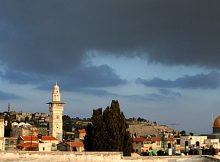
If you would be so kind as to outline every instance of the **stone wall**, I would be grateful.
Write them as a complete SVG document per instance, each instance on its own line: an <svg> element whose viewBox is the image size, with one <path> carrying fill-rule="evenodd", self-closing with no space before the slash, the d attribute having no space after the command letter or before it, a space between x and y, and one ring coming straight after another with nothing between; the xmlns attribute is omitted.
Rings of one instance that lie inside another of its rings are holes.
<svg viewBox="0 0 220 162"><path fill-rule="evenodd" d="M200 161L206 162L202 157L198 156L181 156L183 157L177 156L157 157L122 157L122 154L118 152L84 152L80 153L74 152L35 152L31 151L31 152L20 151L18 152L0 152L0 161L3 162L41 162L45 161L50 162L173 162L180 161L185 162L183 161L192 162L202 162Z"/></svg>
<svg viewBox="0 0 220 162"><path fill-rule="evenodd" d="M68 162L72 161L77 162L119 162L121 159L121 153L116 152L118 153L110 152L112 153L104 152L91 152L89 153L85 152L81 153L73 152L47 152L23 151L20 151L16 152L0 152L0 161L3 162L21 162L26 161L37 162L41 162L45 161L50 162Z"/></svg>

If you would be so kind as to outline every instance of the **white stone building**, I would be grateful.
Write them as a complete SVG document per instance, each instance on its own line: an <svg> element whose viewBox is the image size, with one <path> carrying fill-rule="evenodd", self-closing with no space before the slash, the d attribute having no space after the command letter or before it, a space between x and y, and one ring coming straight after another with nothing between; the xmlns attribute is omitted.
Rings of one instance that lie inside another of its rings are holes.
<svg viewBox="0 0 220 162"><path fill-rule="evenodd" d="M207 138L207 136L181 136L180 139L180 145L183 150L186 148L184 147L191 148L204 147L205 145L205 141Z"/></svg>
<svg viewBox="0 0 220 162"><path fill-rule="evenodd" d="M213 147L217 149L219 149L220 147L219 139L207 139L205 140L206 148L208 148Z"/></svg>

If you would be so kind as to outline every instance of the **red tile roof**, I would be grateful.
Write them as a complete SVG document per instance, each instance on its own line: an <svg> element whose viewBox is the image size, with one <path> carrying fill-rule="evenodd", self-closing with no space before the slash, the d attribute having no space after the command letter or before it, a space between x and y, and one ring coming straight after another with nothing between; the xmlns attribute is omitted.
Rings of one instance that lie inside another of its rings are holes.
<svg viewBox="0 0 220 162"><path fill-rule="evenodd" d="M139 138L132 138L132 142L142 142L147 138L141 137L137 137Z"/></svg>
<svg viewBox="0 0 220 162"><path fill-rule="evenodd" d="M152 137L150 138L146 138L146 141L161 141L161 137ZM169 137L168 140L169 141L173 141L174 139Z"/></svg>
<svg viewBox="0 0 220 162"><path fill-rule="evenodd" d="M146 141L161 141L161 138L159 137L153 137L149 138L146 138Z"/></svg>
<svg viewBox="0 0 220 162"><path fill-rule="evenodd" d="M38 148L38 143L34 143L28 142L26 143L18 144L17 147L28 148Z"/></svg>
<svg viewBox="0 0 220 162"><path fill-rule="evenodd" d="M80 133L86 133L86 130L85 129L81 129L77 131Z"/></svg>
<svg viewBox="0 0 220 162"><path fill-rule="evenodd" d="M38 141L39 140L37 136L22 136L22 139L25 141ZM54 138L56 137L48 136L42 136L41 140L44 141L57 140L59 139Z"/></svg>
<svg viewBox="0 0 220 162"><path fill-rule="evenodd" d="M168 140L169 141L174 141L174 138L173 137L169 137Z"/></svg>
<svg viewBox="0 0 220 162"><path fill-rule="evenodd" d="M71 146L72 147L84 147L84 146L83 142L66 142L66 144Z"/></svg>

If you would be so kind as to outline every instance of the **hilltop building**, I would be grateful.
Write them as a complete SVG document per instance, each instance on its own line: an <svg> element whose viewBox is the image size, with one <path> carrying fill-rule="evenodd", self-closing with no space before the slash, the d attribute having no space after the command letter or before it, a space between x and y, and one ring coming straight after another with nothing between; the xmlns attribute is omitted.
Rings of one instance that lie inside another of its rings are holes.
<svg viewBox="0 0 220 162"><path fill-rule="evenodd" d="M52 102L46 103L49 104L50 119L49 126L50 132L50 136L52 136L56 138L60 141L62 141L63 137L62 139L63 132L62 128L63 126L62 115L64 108L63 104L65 103L61 102L61 95L59 89L59 85L58 87L57 82L54 86L52 94Z"/></svg>

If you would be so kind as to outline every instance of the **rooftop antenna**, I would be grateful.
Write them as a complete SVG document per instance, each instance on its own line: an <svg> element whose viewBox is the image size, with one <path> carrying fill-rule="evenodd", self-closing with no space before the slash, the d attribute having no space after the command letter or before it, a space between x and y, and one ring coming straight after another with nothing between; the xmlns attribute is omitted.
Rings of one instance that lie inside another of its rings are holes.
<svg viewBox="0 0 220 162"><path fill-rule="evenodd" d="M8 112L11 112L10 105L10 103L8 103Z"/></svg>

